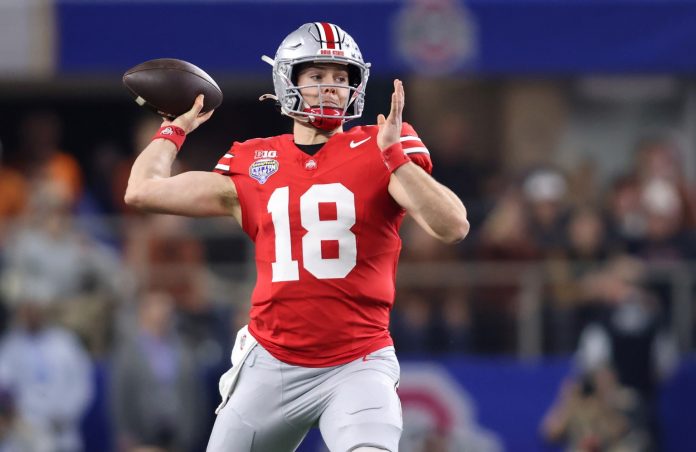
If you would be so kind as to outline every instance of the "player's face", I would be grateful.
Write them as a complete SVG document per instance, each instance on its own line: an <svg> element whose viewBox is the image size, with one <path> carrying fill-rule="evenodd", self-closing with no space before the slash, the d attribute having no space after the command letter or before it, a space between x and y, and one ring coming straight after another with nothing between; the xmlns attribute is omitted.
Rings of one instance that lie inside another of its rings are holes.
<svg viewBox="0 0 696 452"><path fill-rule="evenodd" d="M350 91L348 87L349 82L347 69L344 65L327 63L312 65L300 70L297 82L298 86L308 86L299 90L306 102L311 106L319 106L320 102L325 107L345 108ZM318 87L315 85L333 85Z"/></svg>

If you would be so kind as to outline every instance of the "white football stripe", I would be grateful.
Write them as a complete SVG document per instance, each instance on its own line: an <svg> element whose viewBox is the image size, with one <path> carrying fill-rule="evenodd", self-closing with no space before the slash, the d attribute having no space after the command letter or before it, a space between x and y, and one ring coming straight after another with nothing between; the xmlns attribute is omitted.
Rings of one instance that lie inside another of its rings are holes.
<svg viewBox="0 0 696 452"><path fill-rule="evenodd" d="M218 169L226 171L229 171L230 167L229 165L221 164L217 164L215 168Z"/></svg>
<svg viewBox="0 0 696 452"><path fill-rule="evenodd" d="M417 153L424 153L429 154L429 152L427 148L425 147L414 147L410 148L404 149L404 153L406 154Z"/></svg>
<svg viewBox="0 0 696 452"><path fill-rule="evenodd" d="M420 138L416 136L404 136L400 138L400 142L411 141L416 141L414 140L420 141Z"/></svg>
<svg viewBox="0 0 696 452"><path fill-rule="evenodd" d="M315 24L320 33L321 47L324 48L326 47L326 43L327 39L322 24L319 22L315 22Z"/></svg>
<svg viewBox="0 0 696 452"><path fill-rule="evenodd" d="M334 34L334 40L335 46L338 50L342 48L340 42L340 37L337 26L333 24L329 24Z"/></svg>
<svg viewBox="0 0 696 452"><path fill-rule="evenodd" d="M234 156L232 154L226 153L224 156L224 158L233 158Z"/></svg>

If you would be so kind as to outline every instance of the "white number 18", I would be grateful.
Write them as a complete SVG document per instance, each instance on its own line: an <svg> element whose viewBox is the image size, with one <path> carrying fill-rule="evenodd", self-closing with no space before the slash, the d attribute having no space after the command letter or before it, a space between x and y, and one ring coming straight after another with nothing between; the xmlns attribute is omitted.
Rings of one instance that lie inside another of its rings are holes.
<svg viewBox="0 0 696 452"><path fill-rule="evenodd" d="M302 239L302 252L304 268L318 279L343 278L355 267L357 255L356 237L350 229L355 223L356 217L354 194L340 183L312 185L300 198L300 215L301 225L307 232ZM281 187L274 190L268 202L267 210L271 215L275 231L275 245L276 261L272 263L272 282L299 280L299 268L297 260L292 260L290 223L289 214L289 187ZM321 241L338 241L338 258L322 258ZM319 203L334 203L336 207L336 220L321 220L319 214Z"/></svg>

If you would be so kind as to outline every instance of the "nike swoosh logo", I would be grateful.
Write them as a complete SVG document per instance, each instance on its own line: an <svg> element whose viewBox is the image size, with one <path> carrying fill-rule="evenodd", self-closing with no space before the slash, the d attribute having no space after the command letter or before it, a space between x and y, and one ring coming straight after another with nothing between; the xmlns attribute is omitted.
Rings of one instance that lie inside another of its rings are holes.
<svg viewBox="0 0 696 452"><path fill-rule="evenodd" d="M353 149L357 147L371 139L371 137L368 137L360 141L356 142L352 140L351 141L349 144L350 148Z"/></svg>

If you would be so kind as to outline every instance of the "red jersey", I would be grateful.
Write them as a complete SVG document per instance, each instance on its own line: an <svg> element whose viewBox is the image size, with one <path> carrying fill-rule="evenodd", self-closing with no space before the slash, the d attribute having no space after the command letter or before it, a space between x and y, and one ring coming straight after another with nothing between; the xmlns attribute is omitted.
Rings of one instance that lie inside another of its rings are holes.
<svg viewBox="0 0 696 452"><path fill-rule="evenodd" d="M313 157L296 147L290 134L235 143L219 161L214 171L231 177L235 183L242 211L242 227L255 244L257 279L251 302L249 332L277 359L290 364L311 367L326 367L348 362L392 343L388 328L390 312L394 301L396 268L401 245L398 230L405 212L388 193L390 175L383 162L376 142L377 126L364 126L334 135ZM411 159L429 172L431 168L429 153L411 126L403 124L401 144Z"/></svg>

